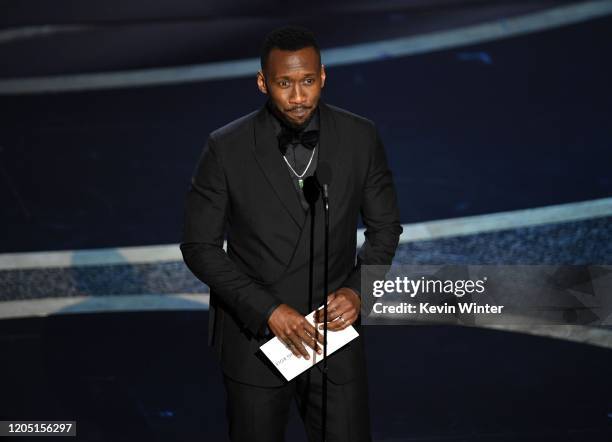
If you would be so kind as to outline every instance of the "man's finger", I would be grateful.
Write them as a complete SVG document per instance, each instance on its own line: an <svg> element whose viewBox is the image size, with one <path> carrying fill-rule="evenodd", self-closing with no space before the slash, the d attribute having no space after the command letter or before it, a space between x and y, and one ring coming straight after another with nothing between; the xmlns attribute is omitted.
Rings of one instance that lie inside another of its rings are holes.
<svg viewBox="0 0 612 442"><path fill-rule="evenodd" d="M332 320L333 318L337 316L337 312L336 314L333 310L328 310L327 320L328 322ZM317 318L316 322L319 323L323 323L325 318L324 317L324 313L325 312L321 311Z"/></svg>
<svg viewBox="0 0 612 442"><path fill-rule="evenodd" d="M321 332L317 330L314 326L309 323L308 322L305 326L305 328L306 332L312 337L317 339L317 341L321 344L323 344L323 336Z"/></svg>
<svg viewBox="0 0 612 442"><path fill-rule="evenodd" d="M303 345L302 346L302 341L301 337L295 334L293 334L289 336L289 337L293 345L292 350L296 356L301 357L299 356L303 356L307 359L309 359L309 355L307 351Z"/></svg>
<svg viewBox="0 0 612 442"><path fill-rule="evenodd" d="M326 302L328 306L328 311L332 302L336 299L336 295L335 292L332 292L332 293L328 295ZM319 311L320 311L322 315L324 310L322 307Z"/></svg>
<svg viewBox="0 0 612 442"><path fill-rule="evenodd" d="M294 344L290 340L286 340L288 341L285 341L285 344L291 351L296 357L300 357L300 353L297 350Z"/></svg>
<svg viewBox="0 0 612 442"><path fill-rule="evenodd" d="M356 318L357 317L353 318L353 315L348 315L346 311L344 314L338 315L334 318L328 318L328 330L334 331L343 329L347 327L353 323ZM323 324L318 325L319 330L323 330Z"/></svg>
<svg viewBox="0 0 612 442"><path fill-rule="evenodd" d="M350 309L354 306L353 305L348 299L342 296L338 296L335 301L334 308L339 311L341 310L345 310L345 311Z"/></svg>
<svg viewBox="0 0 612 442"><path fill-rule="evenodd" d="M328 323L328 331L335 331L342 330L344 327L345 329L345 322L344 322L339 319L335 319L337 320Z"/></svg>
<svg viewBox="0 0 612 442"><path fill-rule="evenodd" d="M328 299L328 308L327 306L328 314L328 322L330 319L330 317L334 317L338 315L337 314L334 316L335 311L339 309L340 307L339 303L335 296L336 295L331 294ZM324 308L320 308L316 313L316 322L324 322Z"/></svg>
<svg viewBox="0 0 612 442"><path fill-rule="evenodd" d="M302 334L302 341L309 347L318 352L320 352L316 339L311 335L305 331L303 331Z"/></svg>

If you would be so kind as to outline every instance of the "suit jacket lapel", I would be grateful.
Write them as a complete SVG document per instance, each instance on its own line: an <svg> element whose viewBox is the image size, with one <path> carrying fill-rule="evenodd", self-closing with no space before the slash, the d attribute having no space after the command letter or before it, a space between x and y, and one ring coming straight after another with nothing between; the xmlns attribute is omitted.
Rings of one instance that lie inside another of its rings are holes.
<svg viewBox="0 0 612 442"><path fill-rule="evenodd" d="M320 101L319 104L320 130L319 143L318 166L325 164L331 169L334 180L338 180L338 168L335 166L338 159L339 142L338 135L334 119L332 114L332 110L324 103Z"/></svg>
<svg viewBox="0 0 612 442"><path fill-rule="evenodd" d="M274 127L265 106L257 114L255 120L255 142L254 149L255 157L274 191L298 226L302 229L306 217L286 166L278 149L278 141L275 135Z"/></svg>

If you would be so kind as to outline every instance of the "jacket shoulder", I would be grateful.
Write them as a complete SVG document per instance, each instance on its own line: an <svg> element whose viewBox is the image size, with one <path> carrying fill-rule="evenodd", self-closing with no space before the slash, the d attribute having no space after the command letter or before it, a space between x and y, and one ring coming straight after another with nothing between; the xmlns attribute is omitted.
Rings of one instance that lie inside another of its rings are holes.
<svg viewBox="0 0 612 442"><path fill-rule="evenodd" d="M258 110L255 110L230 122L223 126L216 129L210 133L210 138L217 142L231 141L237 137L245 136L252 128L253 122Z"/></svg>
<svg viewBox="0 0 612 442"><path fill-rule="evenodd" d="M365 117L352 112L334 105L326 104L338 122L349 124L354 124L362 127L365 129L371 129L375 127L375 123L371 120Z"/></svg>

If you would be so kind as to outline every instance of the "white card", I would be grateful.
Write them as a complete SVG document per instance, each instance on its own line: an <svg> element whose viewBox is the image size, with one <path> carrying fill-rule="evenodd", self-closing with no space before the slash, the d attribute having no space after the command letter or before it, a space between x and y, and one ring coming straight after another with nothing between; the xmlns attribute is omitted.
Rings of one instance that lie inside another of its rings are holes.
<svg viewBox="0 0 612 442"><path fill-rule="evenodd" d="M262 351L287 380L289 381L324 359L323 354L319 355L311 348L305 345L311 359L307 360L303 357L297 358L279 338L275 337L260 347ZM328 357L349 342L359 336L359 335L352 325L342 330L336 331L328 330L327 337L327 353ZM314 311L305 317L314 327ZM323 334L323 329L319 331Z"/></svg>

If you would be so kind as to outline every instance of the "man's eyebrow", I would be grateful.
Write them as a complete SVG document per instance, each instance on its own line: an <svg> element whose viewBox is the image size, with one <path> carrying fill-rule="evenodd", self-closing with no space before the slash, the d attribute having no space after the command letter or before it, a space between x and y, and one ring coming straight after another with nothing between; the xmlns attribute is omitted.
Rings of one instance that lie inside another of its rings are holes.
<svg viewBox="0 0 612 442"><path fill-rule="evenodd" d="M291 77L286 75L282 75L284 76L280 76L274 77L274 81L276 81L286 79L291 79ZM311 73L307 73L303 74L302 78L306 77L315 76L318 74L315 72L309 72Z"/></svg>

